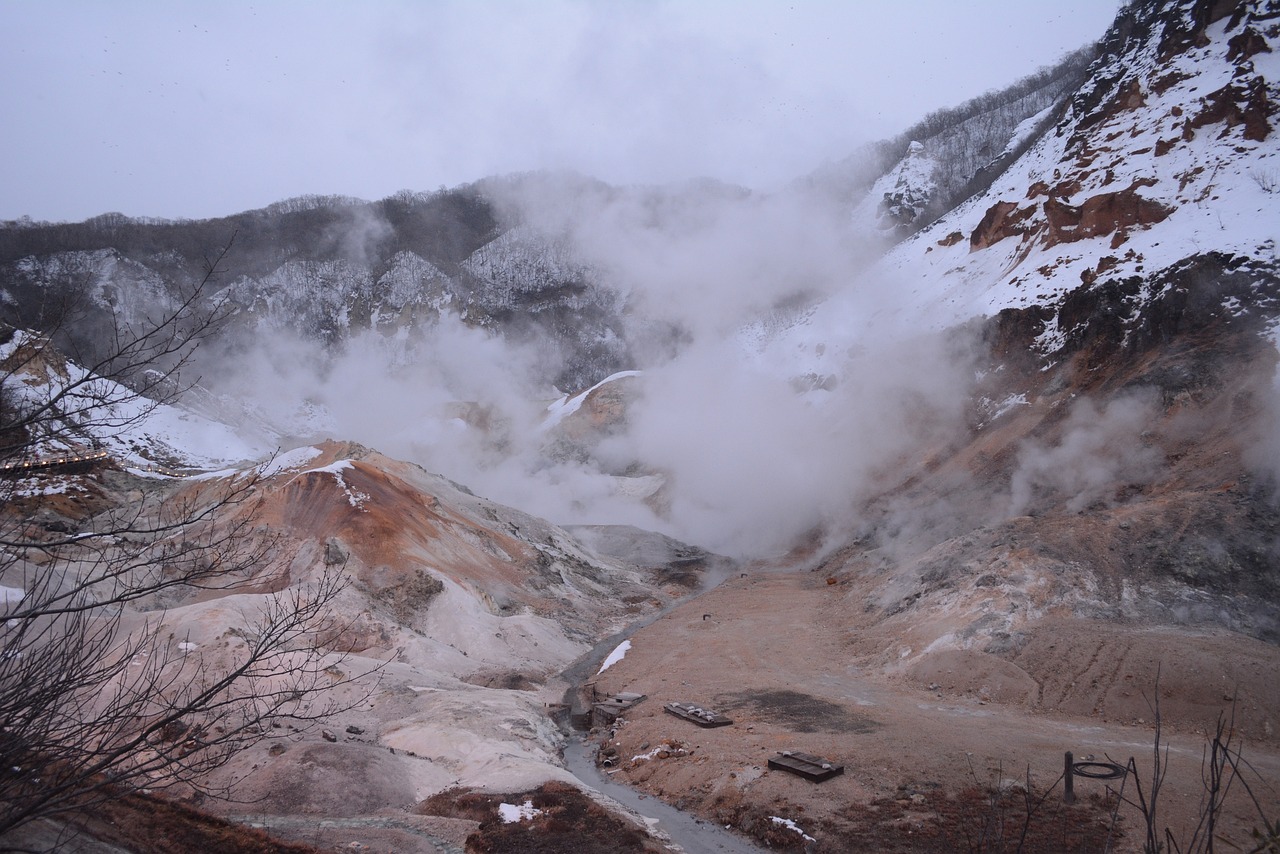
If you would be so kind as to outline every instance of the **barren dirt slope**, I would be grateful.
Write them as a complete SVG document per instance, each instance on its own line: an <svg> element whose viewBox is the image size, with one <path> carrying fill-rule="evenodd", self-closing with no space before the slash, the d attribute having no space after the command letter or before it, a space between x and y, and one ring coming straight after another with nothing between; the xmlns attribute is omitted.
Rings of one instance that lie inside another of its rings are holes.
<svg viewBox="0 0 1280 854"><path fill-rule="evenodd" d="M1064 751L1123 762L1134 756L1144 785L1149 785L1157 672L1160 679L1159 700L1169 768L1162 804L1162 820L1184 834L1201 798L1201 751L1220 711L1233 713L1246 755L1259 776L1251 781L1273 816L1280 805L1280 743L1275 736L1280 698L1280 659L1274 647L1239 635L1134 625L1123 627L1069 617L1044 623L1016 657L957 650L901 669L885 665L904 642L861 624L846 604L859 590L855 580L830 584L819 571L756 572L733 580L637 632L625 657L598 677L598 691L636 691L649 696L602 736L617 756L617 776L699 815L781 842L775 817L789 819L816 841L817 850L965 850L965 834L978 834L991 813L986 789L1030 778L1037 793L1052 785L1061 773ZM1105 784L1078 779L1081 806L1061 812L1061 786L1051 793L1035 825L1048 839L1070 827L1091 851L1108 813L1092 802ZM845 774L819 784L767 767L768 759L784 749L815 754L845 766ZM730 715L734 725L704 730L662 711L667 702L690 702ZM1253 807L1237 796L1231 801L1224 832L1237 841L1258 822ZM1125 807L1119 824L1130 850L1136 850L1137 813ZM973 786L982 791L977 802L964 800Z"/></svg>

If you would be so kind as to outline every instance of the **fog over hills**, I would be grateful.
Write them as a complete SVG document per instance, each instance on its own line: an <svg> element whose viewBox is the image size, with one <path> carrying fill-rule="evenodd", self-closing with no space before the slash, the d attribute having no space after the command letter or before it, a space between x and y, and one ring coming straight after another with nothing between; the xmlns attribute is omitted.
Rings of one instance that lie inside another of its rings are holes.
<svg viewBox="0 0 1280 854"><path fill-rule="evenodd" d="M300 198L218 221L156 223L109 215L82 223L7 229L3 254L18 325L38 325L39 293L78 299L88 315L71 349L92 354L104 310L135 324L203 277L205 260L235 237L217 284L235 311L228 328L203 348L198 369L201 385L251 410L251 423L271 425L259 442L346 436L426 465L483 491L565 522L638 522L725 549L738 531L701 532L685 521L656 519L649 508L612 500L612 476L635 466L680 467L677 424L691 419L715 435L752 434L734 454L810 443L824 418L790 392L791 376L762 376L739 358L737 338L773 334L839 290L873 302L883 298L861 272L903 232L923 223L903 220L888 199L911 133L826 170L770 195L713 182L664 187L614 187L574 174L528 174L486 179L454 190L396 196L374 203L342 198ZM1026 144L1014 132L1049 108L1083 69L1083 51L1054 69L912 128L949 167L938 192L922 203L934 213L979 173L997 175L1003 161L991 154ZM645 434L631 432L659 458L645 459L613 437L605 460L545 459L539 411L562 394L578 393L618 371L661 369L678 377L665 393L684 387L693 398L646 409ZM685 480L711 516L726 516L723 495L743 496L727 461L714 472L693 470ZM823 500L802 500L781 531L751 548L786 548L788 538L822 521ZM488 423L501 437L458 428L457 402L492 413ZM778 501L744 518L741 528L772 527ZM751 431L726 422L741 405L756 411ZM747 396L705 404L704 393Z"/></svg>
<svg viewBox="0 0 1280 854"><path fill-rule="evenodd" d="M1164 719L1186 757L1227 701L1239 735L1257 747L1262 809L1275 816L1280 696L1280 261L1280 11L1263 1L1140 0L1125 6L1099 41L1009 88L930 115L903 133L765 192L713 180L622 187L574 172L525 172L373 201L316 195L207 221L157 221L107 215L80 223L7 222L0 231L5 413L49 412L46 427L23 426L17 464L93 451L90 470L50 467L2 482L9 517L71 535L92 529L109 507L148 514L252 481L254 502L235 508L265 552L240 605L342 572L350 581L335 604L349 621L320 651L381 664L381 681L365 697L343 682L353 736L337 743L300 734L282 753L252 746L215 773L283 816L426 814L445 823L390 831L386 850L440 838L475 847L505 826L455 788L507 795L581 781L564 767L560 704L625 633L634 645L595 676L601 690L649 695L606 739L615 777L770 845L800 844L773 817L803 818L812 850L945 850L961 833L932 800L920 812L933 841L915 848L848 804L893 803L892 791L964 791L963 755L1051 773L1068 730L1126 757L1149 742L1147 693L1158 678ZM146 603L218 661L233 661L243 614L216 590L185 589ZM113 372L121 341L190 305L218 315L193 354L165 349ZM839 754L847 774L820 787L795 788L743 742ZM663 702L713 702L754 727L671 740ZM77 412L65 393L102 364L109 414ZM1177 834L1194 825L1195 783L1172 782ZM1222 820L1239 839L1258 820L1242 800ZM0 582L17 590L38 562L23 553ZM816 719L801 726L778 710L785 692ZM326 755L335 777L305 776ZM1125 845L1137 846L1137 818L1127 817ZM841 707L828 721L809 699ZM342 804L337 779L362 795ZM808 614L789 629L778 613Z"/></svg>

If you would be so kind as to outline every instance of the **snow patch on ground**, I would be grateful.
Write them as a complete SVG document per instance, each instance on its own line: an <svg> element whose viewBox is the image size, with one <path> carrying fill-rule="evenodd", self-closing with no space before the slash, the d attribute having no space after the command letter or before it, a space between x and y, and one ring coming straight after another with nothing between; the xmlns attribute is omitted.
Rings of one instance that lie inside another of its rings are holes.
<svg viewBox="0 0 1280 854"><path fill-rule="evenodd" d="M46 477L28 477L15 480L12 490L7 493L7 498L35 497L65 494L72 491L81 492L85 491L81 485L69 478L55 475Z"/></svg>
<svg viewBox="0 0 1280 854"><path fill-rule="evenodd" d="M1025 393L1019 393L1010 395L996 405L990 420L995 420L1015 407L1028 405L1029 402Z"/></svg>
<svg viewBox="0 0 1280 854"><path fill-rule="evenodd" d="M239 435L233 428L176 406L164 404L142 397L119 383L93 375L74 362L64 362L50 345L29 333L18 332L0 353L0 357L13 356L20 346L31 346L36 353L7 376L4 386L18 410L40 410L56 400L55 412L61 412L62 425L54 427L56 437L34 436L39 452L52 455L83 452L89 446L100 448L125 467L156 472L158 460L164 467L208 470L260 459L271 449Z"/></svg>
<svg viewBox="0 0 1280 854"><path fill-rule="evenodd" d="M308 472L323 472L332 474L339 485L346 494L350 505L361 510L369 498L368 494L354 490L350 487L342 476L342 472L349 469L354 469L353 460L345 459L333 463L327 466L308 470Z"/></svg>
<svg viewBox="0 0 1280 854"><path fill-rule="evenodd" d="M639 376L642 372L633 370L618 372L607 377L585 391L572 396L566 395L548 405L546 409L547 415L540 426L540 430L545 431L551 429L580 408L588 395L605 385L625 377Z"/></svg>
<svg viewBox="0 0 1280 854"><path fill-rule="evenodd" d="M770 819L774 824L793 831L801 835L804 840L809 841L816 841L816 839L808 835L792 820L771 815Z"/></svg>
<svg viewBox="0 0 1280 854"><path fill-rule="evenodd" d="M499 814L504 823L514 823L525 820L530 820L543 812L534 807L531 800L527 800L521 805L516 805L505 803L501 803L498 808Z"/></svg>
<svg viewBox="0 0 1280 854"><path fill-rule="evenodd" d="M631 647L631 641L628 639L619 644L605 659L600 668L597 675L602 673L616 663L624 658L627 652Z"/></svg>
<svg viewBox="0 0 1280 854"><path fill-rule="evenodd" d="M322 453L320 449L312 446L304 446L280 453L267 463L258 467L258 473L263 478L269 478L282 472L301 468Z"/></svg>

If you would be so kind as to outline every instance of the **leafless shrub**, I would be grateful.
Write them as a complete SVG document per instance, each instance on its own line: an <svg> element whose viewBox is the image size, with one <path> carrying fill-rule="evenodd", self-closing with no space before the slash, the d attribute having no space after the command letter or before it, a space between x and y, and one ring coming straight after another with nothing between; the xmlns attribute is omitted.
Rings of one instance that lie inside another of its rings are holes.
<svg viewBox="0 0 1280 854"><path fill-rule="evenodd" d="M185 389L179 373L201 340L220 325L226 311L211 287L226 248L211 262L201 284L135 330L114 324L105 354L80 370L55 351L52 334L37 336L10 329L0 369L0 467L0 553L0 828L0 848L7 833L34 820L76 812L134 789L182 785L224 797L231 791L210 789L205 776L245 747L271 734L273 718L315 722L352 705L333 700L335 688L362 678L335 668L344 657L326 652L319 639L335 632L330 606L344 587L344 566L328 567L310 587L290 586L260 601L216 663L177 635L162 632L165 603L203 590L219 595L246 591L269 561L277 544L254 525L256 473L186 487L162 498L145 499L85 519L81 531L41 523L39 502L20 500L12 469L32 459L40 447L85 448L88 459L98 460L92 436L129 426Z"/></svg>
<svg viewBox="0 0 1280 854"><path fill-rule="evenodd" d="M1152 698L1147 699L1154 717L1152 769L1145 785L1134 758L1129 758L1125 786L1132 780L1133 794L1126 796L1122 787L1118 794L1123 803L1137 809L1144 829L1143 853L1149 854L1213 854L1219 843L1255 854L1280 850L1280 823L1270 821L1249 780L1263 780L1243 756L1241 741L1235 727L1235 708L1219 715L1213 735L1206 746L1202 764L1202 795L1195 825L1186 836L1180 837L1164 823L1159 797L1167 775L1169 746L1163 741L1162 718L1159 702L1159 675L1157 671ZM1220 825L1228 795L1236 785L1244 789L1256 810L1260 825L1251 832L1257 845L1248 849L1242 849L1220 837Z"/></svg>
<svg viewBox="0 0 1280 854"><path fill-rule="evenodd" d="M1266 170L1256 169L1249 172L1250 177L1253 179L1260 189L1269 194L1273 194L1280 190L1280 174L1273 170Z"/></svg>

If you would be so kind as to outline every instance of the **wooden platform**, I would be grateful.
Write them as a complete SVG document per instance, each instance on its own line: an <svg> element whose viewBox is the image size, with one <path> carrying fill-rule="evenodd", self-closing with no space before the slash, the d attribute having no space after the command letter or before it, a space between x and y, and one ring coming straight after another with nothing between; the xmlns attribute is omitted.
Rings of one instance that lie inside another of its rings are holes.
<svg viewBox="0 0 1280 854"><path fill-rule="evenodd" d="M733 721L722 714L703 708L691 703L683 703L674 702L664 705L664 711L705 728L731 725Z"/></svg>
<svg viewBox="0 0 1280 854"><path fill-rule="evenodd" d="M842 765L837 765L824 758L797 751L780 751L775 757L768 760L768 768L786 771L803 777L814 782L821 782L843 773L844 769Z"/></svg>

